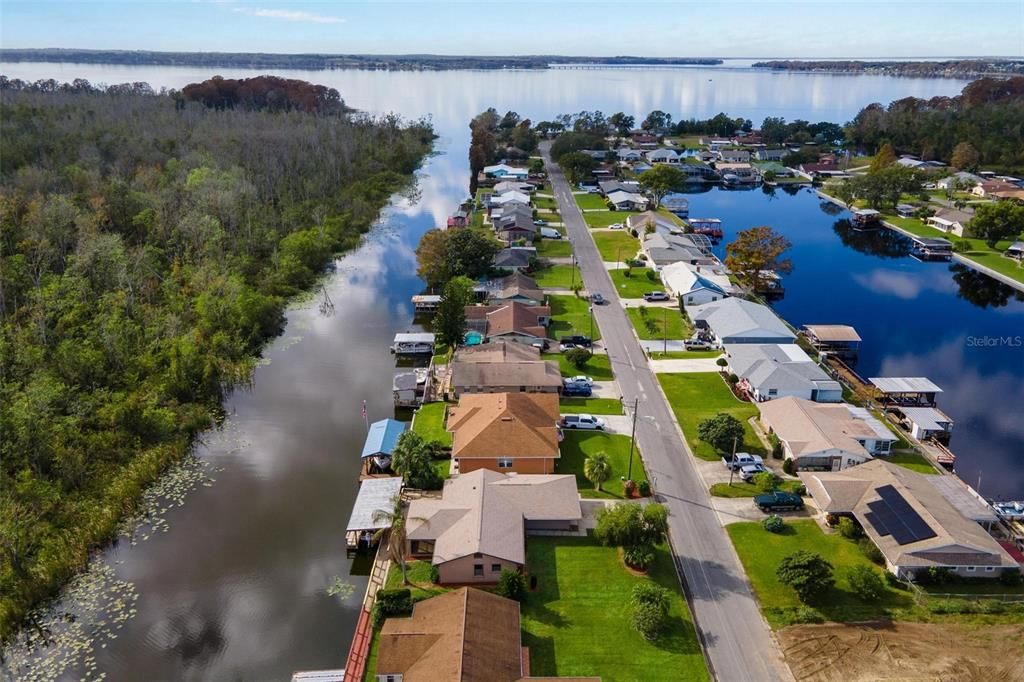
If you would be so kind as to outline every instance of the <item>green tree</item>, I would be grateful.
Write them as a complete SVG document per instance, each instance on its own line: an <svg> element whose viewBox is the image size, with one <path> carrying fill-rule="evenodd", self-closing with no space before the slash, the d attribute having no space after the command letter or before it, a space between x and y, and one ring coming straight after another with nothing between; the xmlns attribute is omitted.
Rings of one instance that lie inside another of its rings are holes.
<svg viewBox="0 0 1024 682"><path fill-rule="evenodd" d="M497 242L486 235L474 230L463 229L452 232L445 245L445 270L448 277L465 276L475 280L487 275L491 269L494 256L501 248Z"/></svg>
<svg viewBox="0 0 1024 682"><path fill-rule="evenodd" d="M671 595L665 588L650 582L641 582L634 586L631 597L631 603L633 610L633 623L638 632L647 640L655 640L664 630L668 622Z"/></svg>
<svg viewBox="0 0 1024 682"><path fill-rule="evenodd" d="M466 307L473 302L474 292L474 282L467 277L462 276L451 279L444 287L439 306L433 321L434 332L439 342L453 349L462 343L467 330Z"/></svg>
<svg viewBox="0 0 1024 682"><path fill-rule="evenodd" d="M631 503L621 503L599 511L595 536L599 541L608 546L631 547L651 547L664 541L668 530L667 509L664 505L655 503L643 506Z"/></svg>
<svg viewBox="0 0 1024 682"><path fill-rule="evenodd" d="M391 509L378 509L373 512L372 519L375 524L387 524L374 534L374 542L379 542L386 538L389 558L400 567L404 586L409 584L405 551L407 536L407 520L404 506L400 495L395 495L392 501Z"/></svg>
<svg viewBox="0 0 1024 682"><path fill-rule="evenodd" d="M657 164L652 168L640 174L639 179L642 188L651 195L654 200L654 208L658 208L664 196L685 186L686 182L686 175L680 168L666 164Z"/></svg>
<svg viewBox="0 0 1024 682"><path fill-rule="evenodd" d="M428 230L421 238L417 247L416 252L418 266L417 271L418 276L427 282L428 286L435 288L443 286L450 276L448 270L446 257L448 240L454 232L443 230Z"/></svg>
<svg viewBox="0 0 1024 682"><path fill-rule="evenodd" d="M771 493L776 487L775 475L771 471L766 471L757 474L754 476L753 481L754 486L762 493Z"/></svg>
<svg viewBox="0 0 1024 682"><path fill-rule="evenodd" d="M704 420L698 425L698 437L708 443L718 451L731 453L735 443L739 445L743 443L744 431L742 423L730 414L724 413L719 413L712 417Z"/></svg>
<svg viewBox="0 0 1024 682"><path fill-rule="evenodd" d="M586 132L574 132L561 133L552 144L550 151L551 158L556 162L560 162L563 156L584 150L593 150L602 149L606 147L602 136Z"/></svg>
<svg viewBox="0 0 1024 682"><path fill-rule="evenodd" d="M641 124L642 129L659 133L672 127L672 115L660 110L655 110L650 112Z"/></svg>
<svg viewBox="0 0 1024 682"><path fill-rule="evenodd" d="M602 490L603 483L609 479L611 475L611 467L609 459L606 453L598 452L586 458L584 462L584 476L595 485L598 491Z"/></svg>
<svg viewBox="0 0 1024 682"><path fill-rule="evenodd" d="M435 442L424 440L419 433L412 431L405 431L399 437L392 454L391 467L394 471L402 476L406 485L411 488L423 490L433 490L441 487L442 482L433 465L433 461L439 454L439 445Z"/></svg>
<svg viewBox="0 0 1024 682"><path fill-rule="evenodd" d="M880 574L871 567L861 564L853 567L847 572L847 581L853 593L859 598L865 601L878 601L885 592L885 584Z"/></svg>
<svg viewBox="0 0 1024 682"><path fill-rule="evenodd" d="M740 280L756 292L767 291L770 280L767 273L773 271L779 274L787 274L792 272L793 266L790 260L781 255L792 246L788 239L777 233L767 226L759 226L740 231L737 236L736 240L727 245L725 263Z"/></svg>
<svg viewBox="0 0 1024 682"><path fill-rule="evenodd" d="M628 136L635 124L635 119L632 115L628 115L623 112L618 112L609 117L608 123L613 126L620 137Z"/></svg>
<svg viewBox="0 0 1024 682"><path fill-rule="evenodd" d="M1018 237L1024 229L1024 206L1012 201L999 201L991 204L985 204L978 207L969 226L970 232L975 236L985 240L988 245L994 247L1000 240L1014 239Z"/></svg>
<svg viewBox="0 0 1024 682"><path fill-rule="evenodd" d="M593 354L589 349L581 347L574 347L565 353L566 360L576 368L580 370L584 369L591 358Z"/></svg>
<svg viewBox="0 0 1024 682"><path fill-rule="evenodd" d="M870 172L875 172L891 166L897 162L897 156L891 144L886 141L879 150L870 164Z"/></svg>
<svg viewBox="0 0 1024 682"><path fill-rule="evenodd" d="M564 155L557 161L565 173L570 183L574 186L591 173L597 165L595 159L588 154L581 152L573 152Z"/></svg>
<svg viewBox="0 0 1024 682"><path fill-rule="evenodd" d="M798 550L783 559L780 563L776 573L780 582L793 588L802 602L811 603L820 597L834 585L833 568L831 564L818 554L803 550Z"/></svg>
<svg viewBox="0 0 1024 682"><path fill-rule="evenodd" d="M528 163L528 171L532 174L538 175L544 172L544 164L542 159L538 158L531 158Z"/></svg>
<svg viewBox="0 0 1024 682"><path fill-rule="evenodd" d="M976 170L980 163L980 155L978 151L970 142L962 141L957 144L954 148L950 160L950 164L954 167L961 170L972 171Z"/></svg>
<svg viewBox="0 0 1024 682"><path fill-rule="evenodd" d="M496 592L501 596L518 601L522 601L526 594L526 583L524 577L519 571L509 569L505 569L501 571Z"/></svg>

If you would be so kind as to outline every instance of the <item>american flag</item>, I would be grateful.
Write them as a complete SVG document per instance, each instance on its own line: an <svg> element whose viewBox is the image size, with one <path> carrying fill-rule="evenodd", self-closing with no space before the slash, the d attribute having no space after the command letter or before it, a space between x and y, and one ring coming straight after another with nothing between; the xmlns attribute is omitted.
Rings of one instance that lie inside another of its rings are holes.
<svg viewBox="0 0 1024 682"><path fill-rule="evenodd" d="M365 400L363 400L362 404L362 408L361 415L364 420L366 419L368 415L367 410L367 404Z"/></svg>

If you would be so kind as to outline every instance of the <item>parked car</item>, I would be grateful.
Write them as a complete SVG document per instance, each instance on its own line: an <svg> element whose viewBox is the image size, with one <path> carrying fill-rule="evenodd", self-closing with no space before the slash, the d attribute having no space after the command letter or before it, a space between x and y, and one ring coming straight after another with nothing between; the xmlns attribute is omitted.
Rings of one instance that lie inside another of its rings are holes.
<svg viewBox="0 0 1024 682"><path fill-rule="evenodd" d="M592 394L592 387L585 384L564 384L562 392L563 397L590 397Z"/></svg>
<svg viewBox="0 0 1024 682"><path fill-rule="evenodd" d="M803 499L798 495L791 493L780 491L756 496L754 498L755 505L765 512L769 512L799 510L803 509L804 505Z"/></svg>
<svg viewBox="0 0 1024 682"><path fill-rule="evenodd" d="M592 194L596 194L600 193L600 191L599 187L593 186L595 187L587 187L586 189L588 193Z"/></svg>
<svg viewBox="0 0 1024 682"><path fill-rule="evenodd" d="M763 466L763 459L759 456L741 452L736 454L735 458L725 457L721 458L726 469L738 470L745 466L755 465L759 465Z"/></svg>
<svg viewBox="0 0 1024 682"><path fill-rule="evenodd" d="M644 300L648 302L665 301L671 300L667 293L663 292L648 292L643 295Z"/></svg>
<svg viewBox="0 0 1024 682"><path fill-rule="evenodd" d="M535 219L532 223L536 226L547 226L548 224L549 223L545 220L541 219Z"/></svg>
<svg viewBox="0 0 1024 682"><path fill-rule="evenodd" d="M577 347L576 344L570 343L559 343L559 351L563 353L573 349Z"/></svg>
<svg viewBox="0 0 1024 682"><path fill-rule="evenodd" d="M592 378L584 375L578 375L568 378L564 379L563 383L567 385L571 384L575 384L584 385L592 387L594 382Z"/></svg>
<svg viewBox="0 0 1024 682"><path fill-rule="evenodd" d="M623 229L625 227L623 223L614 223L610 225L609 225L608 229L614 230L618 230Z"/></svg>
<svg viewBox="0 0 1024 682"><path fill-rule="evenodd" d="M592 341L589 337L581 335L574 335L570 336L565 336L560 338L559 340L561 344L570 344L576 346L589 347L592 345Z"/></svg>
<svg viewBox="0 0 1024 682"><path fill-rule="evenodd" d="M684 346L687 350L691 350L695 351L700 350L712 350L714 347L712 343L708 341L700 339L688 339L684 341Z"/></svg>
<svg viewBox="0 0 1024 682"><path fill-rule="evenodd" d="M548 227L541 227L540 233L543 238L554 239L558 240L563 238L563 234L556 229Z"/></svg>
<svg viewBox="0 0 1024 682"><path fill-rule="evenodd" d="M741 480L745 482L750 482L756 475L767 471L763 464L755 464L751 465L747 465L740 468L739 473Z"/></svg>
<svg viewBox="0 0 1024 682"><path fill-rule="evenodd" d="M548 350L549 346L549 342L545 340L538 340L531 343L531 346L536 348L542 352Z"/></svg>
<svg viewBox="0 0 1024 682"><path fill-rule="evenodd" d="M599 293L593 293L590 298L592 304L598 305L602 305L607 302L605 298Z"/></svg>
<svg viewBox="0 0 1024 682"><path fill-rule="evenodd" d="M575 429L603 430L605 426L605 421L597 417L587 414L579 414L577 415L567 415L560 420L560 425L564 428Z"/></svg>

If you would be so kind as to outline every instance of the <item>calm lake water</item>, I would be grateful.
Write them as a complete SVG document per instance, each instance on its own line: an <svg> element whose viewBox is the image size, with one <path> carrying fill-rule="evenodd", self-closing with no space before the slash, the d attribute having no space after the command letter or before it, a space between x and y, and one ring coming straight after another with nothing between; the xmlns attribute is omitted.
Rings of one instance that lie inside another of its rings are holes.
<svg viewBox="0 0 1024 682"><path fill-rule="evenodd" d="M754 72L737 61L716 68L521 72L275 72L336 87L351 106L373 112L393 111L411 118L430 116L441 138L420 174L417 197L395 199L363 246L340 261L325 285L335 311L323 315L315 301L290 311L287 332L268 348L251 390L238 392L227 402L230 417L224 431L211 433L199 455L217 481L190 493L185 504L164 514L169 529L135 545L123 543L107 551L102 560L138 594L134 615L114 638L96 638L80 651L46 652L27 660L16 651L5 673L13 678L65 669L67 678L98 670L112 680L216 679L281 680L295 670L342 666L347 652L366 578L351 575L342 535L357 487L358 456L365 430L359 409L366 399L371 420L391 415L390 384L395 362L386 349L394 333L413 327L409 297L420 290L413 250L423 232L441 223L467 194L469 119L484 108L514 109L535 121L579 110L626 111L641 116L656 108L687 117L707 117L722 111L759 123L766 115L845 122L867 103L913 96L953 95L963 87L963 81ZM829 322L854 324L864 338L861 373L928 375L945 388L940 405L958 421L953 445L968 480L983 472L982 491L998 496L1024 496L1024 471L1013 458L1024 449L1021 433L1024 377L1021 349L970 347L968 338L1023 333L1024 308L1018 301L993 306L991 284L967 285L968 303L948 265L922 264L898 255L902 246L851 239L811 194L713 191L691 196L692 213L723 218L728 232L766 223L790 236L795 269L778 309L794 324ZM4 63L0 71L11 78L86 78L95 83L146 81L156 87L180 87L218 73L226 77L252 76L255 70ZM335 575L354 585L355 595L345 602L325 594ZM103 630L103 619L74 606L87 634Z"/></svg>

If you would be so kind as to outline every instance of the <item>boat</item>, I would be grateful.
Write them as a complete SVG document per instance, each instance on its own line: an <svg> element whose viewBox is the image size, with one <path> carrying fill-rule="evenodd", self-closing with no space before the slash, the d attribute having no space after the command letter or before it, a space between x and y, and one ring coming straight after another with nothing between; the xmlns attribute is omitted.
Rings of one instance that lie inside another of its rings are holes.
<svg viewBox="0 0 1024 682"><path fill-rule="evenodd" d="M1002 502L995 502L991 504L997 515L1006 520L1024 520L1024 501L1004 501Z"/></svg>
<svg viewBox="0 0 1024 682"><path fill-rule="evenodd" d="M912 244L910 252L911 256L923 261L949 261L953 255L952 242L943 238L913 237Z"/></svg>
<svg viewBox="0 0 1024 682"><path fill-rule="evenodd" d="M694 234L700 234L717 239L723 237L722 220L715 218L691 218L686 221Z"/></svg>
<svg viewBox="0 0 1024 682"><path fill-rule="evenodd" d="M432 354L434 349L435 337L434 333L397 333L390 348L392 354L403 355Z"/></svg>
<svg viewBox="0 0 1024 682"><path fill-rule="evenodd" d="M879 227L881 219L881 213L873 209L857 209L852 212L851 221L855 229L873 229Z"/></svg>

